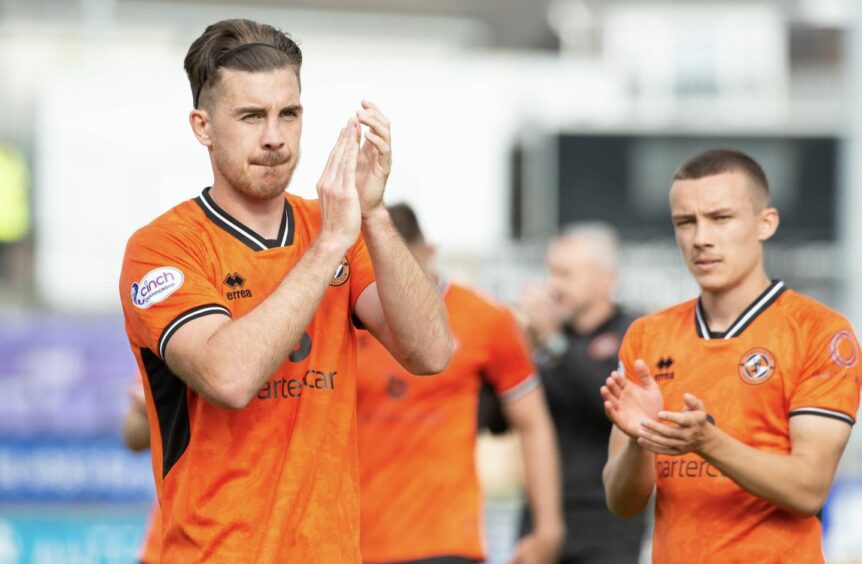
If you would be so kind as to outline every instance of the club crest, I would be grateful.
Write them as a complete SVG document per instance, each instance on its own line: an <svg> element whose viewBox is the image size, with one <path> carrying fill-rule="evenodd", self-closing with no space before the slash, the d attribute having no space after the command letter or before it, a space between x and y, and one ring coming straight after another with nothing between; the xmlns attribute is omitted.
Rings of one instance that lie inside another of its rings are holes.
<svg viewBox="0 0 862 564"><path fill-rule="evenodd" d="M744 354L739 363L738 369L738 373L743 382L750 384L760 384L764 383L770 379L774 373L776 368L774 357L770 351L762 348L755 348Z"/></svg>
<svg viewBox="0 0 862 564"><path fill-rule="evenodd" d="M350 272L350 265L348 260L345 255L342 260L333 277L329 282L330 286L340 286L344 284L349 278Z"/></svg>

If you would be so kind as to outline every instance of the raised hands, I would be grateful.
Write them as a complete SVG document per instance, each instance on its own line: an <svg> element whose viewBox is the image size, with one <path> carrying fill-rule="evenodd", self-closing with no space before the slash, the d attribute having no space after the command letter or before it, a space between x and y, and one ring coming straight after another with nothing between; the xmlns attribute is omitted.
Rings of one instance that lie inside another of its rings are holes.
<svg viewBox="0 0 862 564"><path fill-rule="evenodd" d="M362 218L360 200L357 190L356 179L357 162L359 151L360 124L352 117L341 131L335 145L331 151L326 165L317 185L317 189L321 210L321 235L330 238L334 243L343 247L345 251L356 242L360 231Z"/></svg>
<svg viewBox="0 0 862 564"><path fill-rule="evenodd" d="M599 392L605 401L604 405L606 414L615 425L628 436L637 439L642 436L643 422L656 420L663 405L663 398L657 383L651 375L647 363L640 359L635 362L634 368L638 381L633 383L617 371L612 372Z"/></svg>
<svg viewBox="0 0 862 564"><path fill-rule="evenodd" d="M613 372L601 389L601 394L605 401L605 411L613 423L628 436L636 439L639 446L656 454L679 455L689 452L698 452L706 440L709 432L709 417L701 400L689 393L683 394L684 408L681 412L663 410L663 397L645 362L637 359L634 368L639 382L629 381L617 371Z"/></svg>
<svg viewBox="0 0 862 564"><path fill-rule="evenodd" d="M356 169L356 186L360 199L362 215L366 216L383 208L383 195L392 164L390 122L380 111L378 107L367 100L362 100L362 109L355 113L359 123L369 128L365 135L365 141L359 153Z"/></svg>
<svg viewBox="0 0 862 564"><path fill-rule="evenodd" d="M358 236L363 217L384 209L383 194L392 165L391 148L390 122L372 102L362 101L362 107L341 131L318 183L317 190L321 207L322 221L321 234L332 237L346 248L354 244ZM360 149L361 124L366 126L365 141Z"/></svg>
<svg viewBox="0 0 862 564"><path fill-rule="evenodd" d="M649 420L643 422L641 436L638 441L639 445L657 454L680 455L689 452L698 452L705 442L709 428L709 417L701 400L692 394L686 393L683 398L684 402L684 408L682 412L659 411L658 416L659 421Z"/></svg>

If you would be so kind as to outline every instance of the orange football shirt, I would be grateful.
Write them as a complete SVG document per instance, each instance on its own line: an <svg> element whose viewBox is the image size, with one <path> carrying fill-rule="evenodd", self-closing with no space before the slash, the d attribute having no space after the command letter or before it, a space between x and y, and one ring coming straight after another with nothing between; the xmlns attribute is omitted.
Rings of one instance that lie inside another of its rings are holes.
<svg viewBox="0 0 862 564"><path fill-rule="evenodd" d="M665 410L682 411L684 393L689 392L700 398L717 427L755 449L780 454L790 454L790 418L797 415L819 415L854 424L862 381L859 363L859 345L847 319L818 302L786 288L781 281L774 282L722 335L710 332L699 300L693 300L635 321L625 337L620 355L622 368L632 379L634 361L640 357L649 364L664 396ZM821 524L816 517L801 517L748 493L700 457L691 453L680 456L655 455L657 487L653 557L655 563L721 562L766 564L792 561L797 564L823 563Z"/></svg>
<svg viewBox="0 0 862 564"><path fill-rule="evenodd" d="M483 559L481 494L475 466L478 398L483 380L489 382L503 401L512 401L539 385L526 343L511 313L464 286L452 284L443 287L444 299L455 343L454 355L448 367L438 375L425 377L408 374L369 333L360 333L358 356L358 415L362 517L360 531L362 555L365 562L396 562L436 556L456 556Z"/></svg>
<svg viewBox="0 0 862 564"><path fill-rule="evenodd" d="M159 564L161 561L161 511L157 501L152 507L146 530L144 534L140 559L140 564Z"/></svg>
<svg viewBox="0 0 862 564"><path fill-rule="evenodd" d="M375 277L363 239L352 248L337 269L319 307L298 346L245 409L230 411L208 403L171 372L163 359L167 342L181 324L205 315L242 316L268 297L315 239L320 228L319 203L286 194L281 229L276 240L265 240L218 207L206 189L199 197L181 204L133 234L128 243L119 286L129 340L144 377L156 486L163 514L162 553L164 562L359 562L359 511L355 411L355 331L351 321L356 300Z"/></svg>

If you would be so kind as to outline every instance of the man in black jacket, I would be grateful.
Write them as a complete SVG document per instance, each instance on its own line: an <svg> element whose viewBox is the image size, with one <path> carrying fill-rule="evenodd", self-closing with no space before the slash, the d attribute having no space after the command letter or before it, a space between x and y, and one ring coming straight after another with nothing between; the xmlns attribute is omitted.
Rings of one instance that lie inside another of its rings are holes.
<svg viewBox="0 0 862 564"><path fill-rule="evenodd" d="M550 277L548 285L528 288L522 298L522 308L536 352L536 359L556 430L563 468L564 506L567 534L560 562L583 564L632 564L637 562L643 533L643 518L627 521L614 517L606 507L601 473L606 459L611 424L605 414L599 390L610 372L616 368L619 346L632 317L622 312L613 299L618 267L618 236L611 226L599 223L571 225L562 235L551 242L545 258ZM522 531L530 531L529 512L524 512Z"/></svg>

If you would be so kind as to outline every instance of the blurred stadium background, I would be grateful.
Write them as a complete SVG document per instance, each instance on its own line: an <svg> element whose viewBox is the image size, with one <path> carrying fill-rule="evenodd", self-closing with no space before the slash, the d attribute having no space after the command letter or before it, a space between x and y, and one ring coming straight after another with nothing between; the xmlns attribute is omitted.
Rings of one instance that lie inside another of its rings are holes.
<svg viewBox="0 0 862 564"><path fill-rule="evenodd" d="M192 102L181 64L187 47L208 23L227 17L250 17L282 27L299 41L305 54L303 157L290 190L313 198L315 182L341 124L365 97L378 103L393 121L395 164L387 199L415 204L429 238L440 245L443 271L512 303L525 282L542 277L543 244L563 223L600 218L616 224L626 237L620 300L634 311L647 312L695 295L696 290L677 255L666 210L666 193L673 170L686 157L708 146L733 145L748 151L765 166L784 223L767 253L770 274L846 313L858 326L862 320L862 108L862 8L857 0L530 0L321 0L232 2L217 0L0 0L0 563L133 562L152 495L148 454L132 455L121 446L120 427L135 374L118 307L117 280L125 241L132 231L183 199L193 197L211 181L206 153L191 136L186 119ZM862 438L857 431L843 461L826 512L826 549L830 563L862 562ZM519 491L507 444L483 443L479 457L488 486L488 538L493 562L499 562L511 541Z"/></svg>

